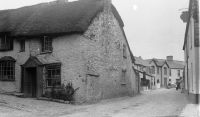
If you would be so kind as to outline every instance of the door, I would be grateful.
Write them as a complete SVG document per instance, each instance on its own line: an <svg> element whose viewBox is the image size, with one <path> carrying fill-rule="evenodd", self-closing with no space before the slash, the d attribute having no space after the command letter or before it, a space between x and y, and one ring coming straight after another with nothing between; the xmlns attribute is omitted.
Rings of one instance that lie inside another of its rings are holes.
<svg viewBox="0 0 200 117"><path fill-rule="evenodd" d="M36 72L37 74L36 69L36 67L32 67L34 68L25 68L24 84L24 87L23 88L25 97L36 97L37 89L36 91L37 87L36 84L37 86L37 82L36 78L37 80L37 76Z"/></svg>
<svg viewBox="0 0 200 117"><path fill-rule="evenodd" d="M87 98L88 102L94 102L98 101L101 97L101 92L99 82L99 78L97 77L88 75L87 78Z"/></svg>
<svg viewBox="0 0 200 117"><path fill-rule="evenodd" d="M167 78L164 78L164 87L167 87Z"/></svg>

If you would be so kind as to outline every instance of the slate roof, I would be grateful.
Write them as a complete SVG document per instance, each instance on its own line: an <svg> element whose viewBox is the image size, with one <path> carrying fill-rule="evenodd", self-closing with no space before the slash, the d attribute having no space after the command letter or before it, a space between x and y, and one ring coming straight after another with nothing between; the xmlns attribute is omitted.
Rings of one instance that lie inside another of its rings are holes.
<svg viewBox="0 0 200 117"><path fill-rule="evenodd" d="M5 32L7 32L11 34L11 36L34 36L48 34L54 34L71 33L75 32L82 33L86 31L94 17L100 12L103 10L104 6L103 0L84 0L80 1L77 1L65 3L59 3L55 1L53 2L37 4L37 5L22 7L22 8L7 10L1 10L0 13L0 33ZM114 6L112 4L112 11L115 16L117 19L121 27L125 26L119 14Z"/></svg>
<svg viewBox="0 0 200 117"><path fill-rule="evenodd" d="M150 62L154 61L157 66L161 67L165 64L165 60L164 59L160 59L154 58L152 59L148 59L146 60Z"/></svg>
<svg viewBox="0 0 200 117"><path fill-rule="evenodd" d="M180 61L172 60L174 61L166 61L170 68L175 69L183 69L184 67L184 62Z"/></svg>
<svg viewBox="0 0 200 117"><path fill-rule="evenodd" d="M155 64L160 67L162 67L165 63L166 62L168 66L172 69L183 69L184 67L184 62L183 61L179 61L175 60L169 61L164 59L160 59L154 58L152 59L148 59L148 61L155 61Z"/></svg>
<svg viewBox="0 0 200 117"><path fill-rule="evenodd" d="M150 64L148 63L150 62L143 59L140 57L138 57L134 56L135 60L135 64L145 66L149 66Z"/></svg>

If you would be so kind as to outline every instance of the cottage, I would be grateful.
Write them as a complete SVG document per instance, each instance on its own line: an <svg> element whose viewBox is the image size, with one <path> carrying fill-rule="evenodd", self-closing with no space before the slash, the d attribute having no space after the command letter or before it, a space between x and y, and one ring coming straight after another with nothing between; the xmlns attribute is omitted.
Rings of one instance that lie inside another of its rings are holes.
<svg viewBox="0 0 200 117"><path fill-rule="evenodd" d="M134 58L130 50L123 28L124 24L119 14L114 6L112 5L111 0L83 0L71 2L63 1L58 1L28 6L16 9L0 11L0 92L23 92L25 97L41 97L51 90L52 86L58 88L65 84L71 83L74 89L78 89L74 96L76 102L94 102L103 99L128 95L132 96L138 92L136 82L135 73L132 68L132 63L134 62Z"/></svg>
<svg viewBox="0 0 200 117"><path fill-rule="evenodd" d="M183 46L185 62L184 75L185 88L187 95L188 93L189 100L193 103L199 104L200 100L200 87L199 83L200 79L200 53L199 55L200 50L199 31L199 0L189 0L190 2L188 11L184 11L181 17L184 22L187 22L185 33L184 45Z"/></svg>

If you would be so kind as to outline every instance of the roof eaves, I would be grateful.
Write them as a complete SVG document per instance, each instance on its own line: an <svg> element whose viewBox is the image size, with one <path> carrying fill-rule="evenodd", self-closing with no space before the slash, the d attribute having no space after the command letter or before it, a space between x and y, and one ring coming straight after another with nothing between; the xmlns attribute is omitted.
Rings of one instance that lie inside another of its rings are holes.
<svg viewBox="0 0 200 117"><path fill-rule="evenodd" d="M183 49L184 51L185 49L185 45L186 47L188 33L190 21L191 15L191 13L190 13L192 9L192 0L190 0L189 7L189 13L188 11L189 15L186 27L184 40Z"/></svg>

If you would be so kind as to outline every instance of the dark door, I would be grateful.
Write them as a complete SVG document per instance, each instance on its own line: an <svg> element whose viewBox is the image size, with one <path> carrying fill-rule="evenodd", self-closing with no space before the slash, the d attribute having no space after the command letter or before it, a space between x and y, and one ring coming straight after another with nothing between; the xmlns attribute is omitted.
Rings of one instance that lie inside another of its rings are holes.
<svg viewBox="0 0 200 117"><path fill-rule="evenodd" d="M37 80L36 76L37 78L36 71L36 67L32 67L34 68L25 68L25 72L24 83L23 91L24 89L24 95L27 97L36 97L37 89L36 91L37 88L36 83L37 85L36 81L37 83L36 78Z"/></svg>
<svg viewBox="0 0 200 117"><path fill-rule="evenodd" d="M164 86L167 87L167 78L164 78Z"/></svg>

